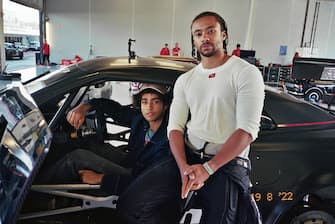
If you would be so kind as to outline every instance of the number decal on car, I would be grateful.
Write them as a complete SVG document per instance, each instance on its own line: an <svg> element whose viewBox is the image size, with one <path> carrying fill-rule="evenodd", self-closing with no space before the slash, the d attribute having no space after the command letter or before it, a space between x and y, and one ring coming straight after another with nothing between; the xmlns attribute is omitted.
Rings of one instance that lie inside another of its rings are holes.
<svg viewBox="0 0 335 224"><path fill-rule="evenodd" d="M294 200L294 193L290 191L279 191L281 192L271 193L273 192L262 193L258 192L252 193L253 198L258 202L258 201L265 200L269 202L270 202L276 199L278 200L285 201L290 201ZM275 197L276 196L278 197Z"/></svg>

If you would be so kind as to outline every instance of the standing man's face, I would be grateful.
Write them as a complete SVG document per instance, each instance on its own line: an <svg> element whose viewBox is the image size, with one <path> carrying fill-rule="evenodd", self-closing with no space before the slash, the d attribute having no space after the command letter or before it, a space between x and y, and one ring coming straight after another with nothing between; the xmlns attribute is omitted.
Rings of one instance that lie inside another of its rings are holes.
<svg viewBox="0 0 335 224"><path fill-rule="evenodd" d="M223 41L225 40L226 36L225 31L221 32L220 24L218 22L215 17L211 16L206 16L198 19L192 24L192 33L194 44L197 49L202 56L209 57L215 55L221 51L223 52Z"/></svg>
<svg viewBox="0 0 335 224"><path fill-rule="evenodd" d="M163 119L166 108L166 107L163 102L156 93L144 93L141 98L141 110L142 114L147 121L149 122L153 122L158 121Z"/></svg>

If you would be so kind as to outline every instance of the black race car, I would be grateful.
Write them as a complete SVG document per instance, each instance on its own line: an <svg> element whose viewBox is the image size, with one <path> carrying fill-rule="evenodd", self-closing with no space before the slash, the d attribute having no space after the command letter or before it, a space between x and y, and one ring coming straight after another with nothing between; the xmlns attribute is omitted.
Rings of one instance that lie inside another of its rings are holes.
<svg viewBox="0 0 335 224"><path fill-rule="evenodd" d="M252 167L253 196L259 206L264 222L270 224L279 223L283 224L314 223L335 223L335 172L333 162L335 155L335 116L330 112L311 104L297 99L283 92L267 86L264 110L260 126L261 130L258 139L252 144L250 156ZM96 96L111 97L131 106L132 101L129 95L129 82L149 82L168 85L172 87L178 76L192 68L192 64L159 59L137 57L129 62L129 58L110 58L106 57L84 61L36 78L23 84L34 99L45 117L54 136L50 151L41 169L43 169L68 152L79 146L88 146L100 143L120 147L120 150L126 150L128 131L97 111L88 114L86 124L79 130L74 130L66 121L66 113L83 100ZM90 185L36 185L37 181L32 187L20 216L20 223L41 222L60 220L64 221L65 217L80 218L82 222L99 222L99 218L104 217L99 212L107 211L108 220L112 220L110 216L117 203L117 195L107 196L88 196L87 192L95 191L100 186ZM194 202L194 207L189 211L190 215L183 218L181 223L193 222L200 215ZM48 205L43 208L38 207L34 201L44 199L43 194L52 195L46 197L49 201ZM63 208L57 203L62 197L73 198L65 203L71 207ZM113 85L111 94L106 94L104 87ZM56 206L52 201L56 197Z"/></svg>

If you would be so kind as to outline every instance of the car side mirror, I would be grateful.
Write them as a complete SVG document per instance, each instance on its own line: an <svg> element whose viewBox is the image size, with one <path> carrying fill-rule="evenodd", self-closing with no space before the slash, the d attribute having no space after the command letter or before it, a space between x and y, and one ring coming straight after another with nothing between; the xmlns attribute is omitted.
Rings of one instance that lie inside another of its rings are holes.
<svg viewBox="0 0 335 224"><path fill-rule="evenodd" d="M260 129L263 130L274 130L276 127L276 125L270 117L263 115L261 117Z"/></svg>

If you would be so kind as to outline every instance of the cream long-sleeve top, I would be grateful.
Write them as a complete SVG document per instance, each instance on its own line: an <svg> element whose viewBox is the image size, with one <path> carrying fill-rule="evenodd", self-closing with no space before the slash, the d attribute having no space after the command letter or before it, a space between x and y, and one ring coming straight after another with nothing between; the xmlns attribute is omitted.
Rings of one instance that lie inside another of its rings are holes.
<svg viewBox="0 0 335 224"><path fill-rule="evenodd" d="M170 110L170 115L168 127L168 133L173 130L178 130L184 133L185 127L187 127L187 133L210 143L222 144L230 137L235 130L241 129L249 133L255 141L259 128L264 99L264 86L263 79L259 70L253 65L233 55L221 66L211 69L204 69L201 63L197 66L179 77L176 82L174 89L174 95ZM239 155L242 157L248 157L249 151L249 146ZM188 121L190 111L191 117Z"/></svg>

